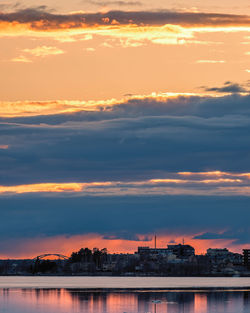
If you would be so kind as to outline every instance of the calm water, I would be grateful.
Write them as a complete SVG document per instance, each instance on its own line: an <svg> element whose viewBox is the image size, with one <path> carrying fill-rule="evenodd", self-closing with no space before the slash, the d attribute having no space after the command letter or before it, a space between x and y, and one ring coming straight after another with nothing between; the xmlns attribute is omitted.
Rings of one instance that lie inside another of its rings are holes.
<svg viewBox="0 0 250 313"><path fill-rule="evenodd" d="M139 292L87 292L83 290L57 289L0 289L0 312L3 313L125 313L167 313L244 313L250 313L250 291L225 291L211 292L207 291L201 292L188 291L184 292L159 292Z"/></svg>

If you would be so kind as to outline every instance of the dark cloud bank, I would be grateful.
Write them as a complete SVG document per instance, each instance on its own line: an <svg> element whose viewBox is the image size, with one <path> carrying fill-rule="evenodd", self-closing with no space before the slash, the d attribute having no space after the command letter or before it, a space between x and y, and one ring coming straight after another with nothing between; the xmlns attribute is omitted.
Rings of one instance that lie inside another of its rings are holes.
<svg viewBox="0 0 250 313"><path fill-rule="evenodd" d="M250 87L247 85L249 84L243 85L236 83L235 83L228 81L227 82L226 81L222 87L202 87L207 91L217 92L224 93L249 93L249 89L246 87Z"/></svg>
<svg viewBox="0 0 250 313"><path fill-rule="evenodd" d="M67 23L69 28L81 27L83 24L92 25L105 25L110 23L114 20L122 24L153 25L159 25L172 24L190 27L191 26L239 26L250 26L250 17L246 15L218 14L214 13L196 13L190 12L158 11L112 11L105 13L89 13L59 14L52 13L48 11L47 7L41 6L40 7L23 9L9 13L0 13L0 21L26 23L31 23L30 27L36 30L64 28ZM43 23L35 23L40 21ZM122 0L119 5L122 5ZM108 17L109 23L107 20Z"/></svg>
<svg viewBox="0 0 250 313"><path fill-rule="evenodd" d="M236 244L244 244L249 242L250 229L248 224L249 208L249 199L244 197L189 197L185 196L131 197L88 197L64 198L28 196L21 196L1 199L0 239L0 253L7 253L15 251L15 244L21 240L30 238L49 237L61 235L69 236L81 234L94 233L102 234L105 239L115 239L138 240L137 234L149 234L164 232L171 235L178 234L190 235L211 229L215 231L213 235L196 237L199 239L234 239ZM230 234L215 235L222 229L229 229ZM143 238L148 241L150 236Z"/></svg>
<svg viewBox="0 0 250 313"><path fill-rule="evenodd" d="M122 180L136 180L165 177L167 172L216 170L238 172L250 172L250 147L249 143L250 125L250 96L234 94L217 98L201 97L180 97L172 100L134 99L105 111L24 118L0 119L1 144L9 144L9 149L0 151L0 184L5 185L45 182L56 182ZM247 243L249 236L249 213L250 201L249 197L175 196L102 197L97 198L85 197L70 197L38 195L1 196L0 201L0 251L6 251L8 238L32 237L45 235L50 236L61 234L71 235L97 232L107 236L115 236L128 238L127 233L133 238L139 233L151 233L157 230L170 232L205 233L200 239L220 237L237 239L236 243ZM218 236L219 230L225 231Z"/></svg>
<svg viewBox="0 0 250 313"><path fill-rule="evenodd" d="M250 172L249 156L250 152L249 140L250 126L250 96L231 95L217 98L187 97L180 97L176 99L164 100L146 99L142 100L134 99L104 111L92 112L82 112L75 114L9 119L2 119L0 126L2 145L9 145L9 149L0 151L0 184L11 185L42 182L103 181L108 180L135 180L165 177L165 172L188 171L200 171L215 170L241 172Z"/></svg>

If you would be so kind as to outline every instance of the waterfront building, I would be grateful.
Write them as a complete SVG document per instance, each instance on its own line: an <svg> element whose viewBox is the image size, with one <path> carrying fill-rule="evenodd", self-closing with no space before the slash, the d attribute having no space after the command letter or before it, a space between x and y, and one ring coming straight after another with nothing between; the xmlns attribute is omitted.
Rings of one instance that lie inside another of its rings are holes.
<svg viewBox="0 0 250 313"><path fill-rule="evenodd" d="M145 246L147 247L138 247L138 251L136 253L140 255L148 255L167 256L172 253L166 248L152 248Z"/></svg>
<svg viewBox="0 0 250 313"><path fill-rule="evenodd" d="M168 245L167 248L151 248L147 246L145 247L138 247L138 251L135 253L141 256L156 256L167 257L167 258L172 260L179 259L188 259L193 256L195 255L195 249L189 245L185 245L180 244L176 245Z"/></svg>
<svg viewBox="0 0 250 313"><path fill-rule="evenodd" d="M195 255L195 250L192 246L183 244L179 244L177 245L168 245L168 249L167 247L168 252L173 254L177 256L176 257L180 259L184 258L188 258Z"/></svg>
<svg viewBox="0 0 250 313"><path fill-rule="evenodd" d="M244 266L246 266L249 270L250 268L250 249L244 249L243 252L243 262Z"/></svg>
<svg viewBox="0 0 250 313"><path fill-rule="evenodd" d="M234 253L225 248L222 249L218 248L214 248L216 249L209 248L207 251L206 255L212 263L229 263L229 262L233 264L238 265L242 264L242 255L237 253Z"/></svg>

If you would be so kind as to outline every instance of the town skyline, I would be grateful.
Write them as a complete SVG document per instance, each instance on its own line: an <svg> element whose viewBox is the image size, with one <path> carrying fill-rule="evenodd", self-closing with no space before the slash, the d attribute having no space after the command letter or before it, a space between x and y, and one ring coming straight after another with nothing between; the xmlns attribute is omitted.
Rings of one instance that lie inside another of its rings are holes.
<svg viewBox="0 0 250 313"><path fill-rule="evenodd" d="M0 275L83 275L87 275L141 276L148 276L152 275L161 276L217 276L250 277L250 249L244 249L242 254L230 252L226 247L221 249L213 248L207 249L206 254L200 255L196 253L194 247L184 244L168 244L166 248L148 247L149 246L138 247L134 253L120 254L122 253L111 253L105 248L93 248L92 250L88 248L82 248L77 251L73 251L70 256L54 253L50 253L39 255L31 259L12 259L0 260Z"/></svg>

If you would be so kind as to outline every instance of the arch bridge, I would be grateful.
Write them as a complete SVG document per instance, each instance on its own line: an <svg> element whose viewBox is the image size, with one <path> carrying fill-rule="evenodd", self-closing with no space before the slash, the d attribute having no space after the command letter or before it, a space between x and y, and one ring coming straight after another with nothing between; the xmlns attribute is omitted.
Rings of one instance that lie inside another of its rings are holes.
<svg viewBox="0 0 250 313"><path fill-rule="evenodd" d="M61 254L51 253L47 253L49 254L43 254L38 256L33 259L34 260L46 259L46 257L52 257L50 256L54 257L58 257L58 259L68 260L70 258L66 256Z"/></svg>

